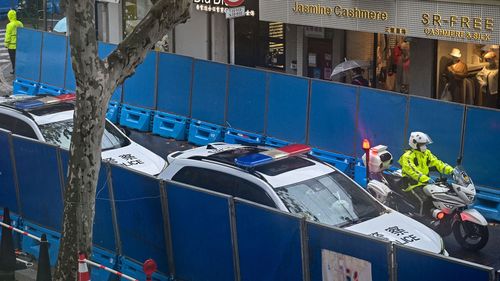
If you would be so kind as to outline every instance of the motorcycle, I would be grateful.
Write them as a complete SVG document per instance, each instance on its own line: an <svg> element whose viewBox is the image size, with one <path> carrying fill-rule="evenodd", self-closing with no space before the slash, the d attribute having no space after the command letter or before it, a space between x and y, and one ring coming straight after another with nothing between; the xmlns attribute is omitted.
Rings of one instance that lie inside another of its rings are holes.
<svg viewBox="0 0 500 281"><path fill-rule="evenodd" d="M471 179L459 164L453 171L451 181L441 175L433 184L428 184L422 188L427 198L424 204L416 204L416 198L408 192L402 191L408 187L407 177L403 177L401 170L390 169L393 159L386 146L380 145L370 149L368 165L369 171L369 180L366 188L378 201L391 208L407 215L427 225L443 237L453 234L456 240L463 249L470 251L477 251L481 249L487 244L489 237L488 224L486 220L477 210L470 208L474 200L476 193L475 187ZM366 155L362 156L366 167Z"/></svg>

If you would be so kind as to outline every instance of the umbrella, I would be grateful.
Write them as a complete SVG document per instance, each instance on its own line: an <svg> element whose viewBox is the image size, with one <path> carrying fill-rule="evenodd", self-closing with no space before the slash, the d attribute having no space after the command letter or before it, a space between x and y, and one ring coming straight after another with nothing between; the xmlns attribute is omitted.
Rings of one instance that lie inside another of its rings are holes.
<svg viewBox="0 0 500 281"><path fill-rule="evenodd" d="M66 17L64 17L64 18L58 21L54 27L53 30L57 32L61 32L63 33L67 32L67 24Z"/></svg>
<svg viewBox="0 0 500 281"><path fill-rule="evenodd" d="M349 60L345 59L345 61L337 65L333 70L330 77L332 79L335 75L345 74L346 71L360 67L365 67L369 66L369 63L365 61L353 60Z"/></svg>

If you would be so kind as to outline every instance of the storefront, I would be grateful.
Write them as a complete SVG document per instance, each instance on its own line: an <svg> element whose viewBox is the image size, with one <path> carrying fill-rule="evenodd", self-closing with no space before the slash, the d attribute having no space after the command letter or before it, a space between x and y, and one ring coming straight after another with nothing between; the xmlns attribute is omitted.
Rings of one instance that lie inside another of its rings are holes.
<svg viewBox="0 0 500 281"><path fill-rule="evenodd" d="M281 22L286 23L285 43L286 47L285 70L289 73L321 79L330 80L330 75L336 66L346 60L353 60L361 66L361 72L371 87L415 95L438 98L471 104L492 107L498 106L498 66L500 35L500 5L495 5L413 0L358 1L340 0L336 1L316 0L276 0L272 1L260 1L259 12L259 20L266 22ZM351 83L354 74L352 70L333 75L334 80Z"/></svg>

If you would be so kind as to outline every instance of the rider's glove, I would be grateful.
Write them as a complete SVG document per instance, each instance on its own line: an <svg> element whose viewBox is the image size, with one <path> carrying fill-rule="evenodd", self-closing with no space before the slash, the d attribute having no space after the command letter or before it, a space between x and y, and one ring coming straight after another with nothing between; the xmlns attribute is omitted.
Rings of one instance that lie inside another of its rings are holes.
<svg viewBox="0 0 500 281"><path fill-rule="evenodd" d="M431 177L427 182L427 184L435 184L435 182Z"/></svg>

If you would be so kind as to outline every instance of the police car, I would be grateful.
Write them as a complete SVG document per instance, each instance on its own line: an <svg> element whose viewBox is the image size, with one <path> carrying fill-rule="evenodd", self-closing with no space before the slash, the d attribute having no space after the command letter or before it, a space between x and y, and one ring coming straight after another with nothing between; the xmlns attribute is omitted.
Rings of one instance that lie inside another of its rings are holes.
<svg viewBox="0 0 500 281"><path fill-rule="evenodd" d="M0 128L10 131L14 134L42 141L59 146L64 149L69 150L71 135L73 130L74 94L68 94L59 96L35 96L17 95L0 98ZM116 164L120 164L147 174L155 176L159 174L166 165L166 161L162 158L128 138L123 132L106 119L105 130L102 140L102 159Z"/></svg>
<svg viewBox="0 0 500 281"><path fill-rule="evenodd" d="M436 253L446 254L441 237L428 227L381 204L355 182L334 167L315 159L308 154L310 148L304 145L296 144L276 149L254 146L234 145L222 143L213 143L206 146L172 153L167 157L168 167L160 173L159 178L175 181L240 198L284 211L300 215L317 222L348 229L357 232Z"/></svg>

